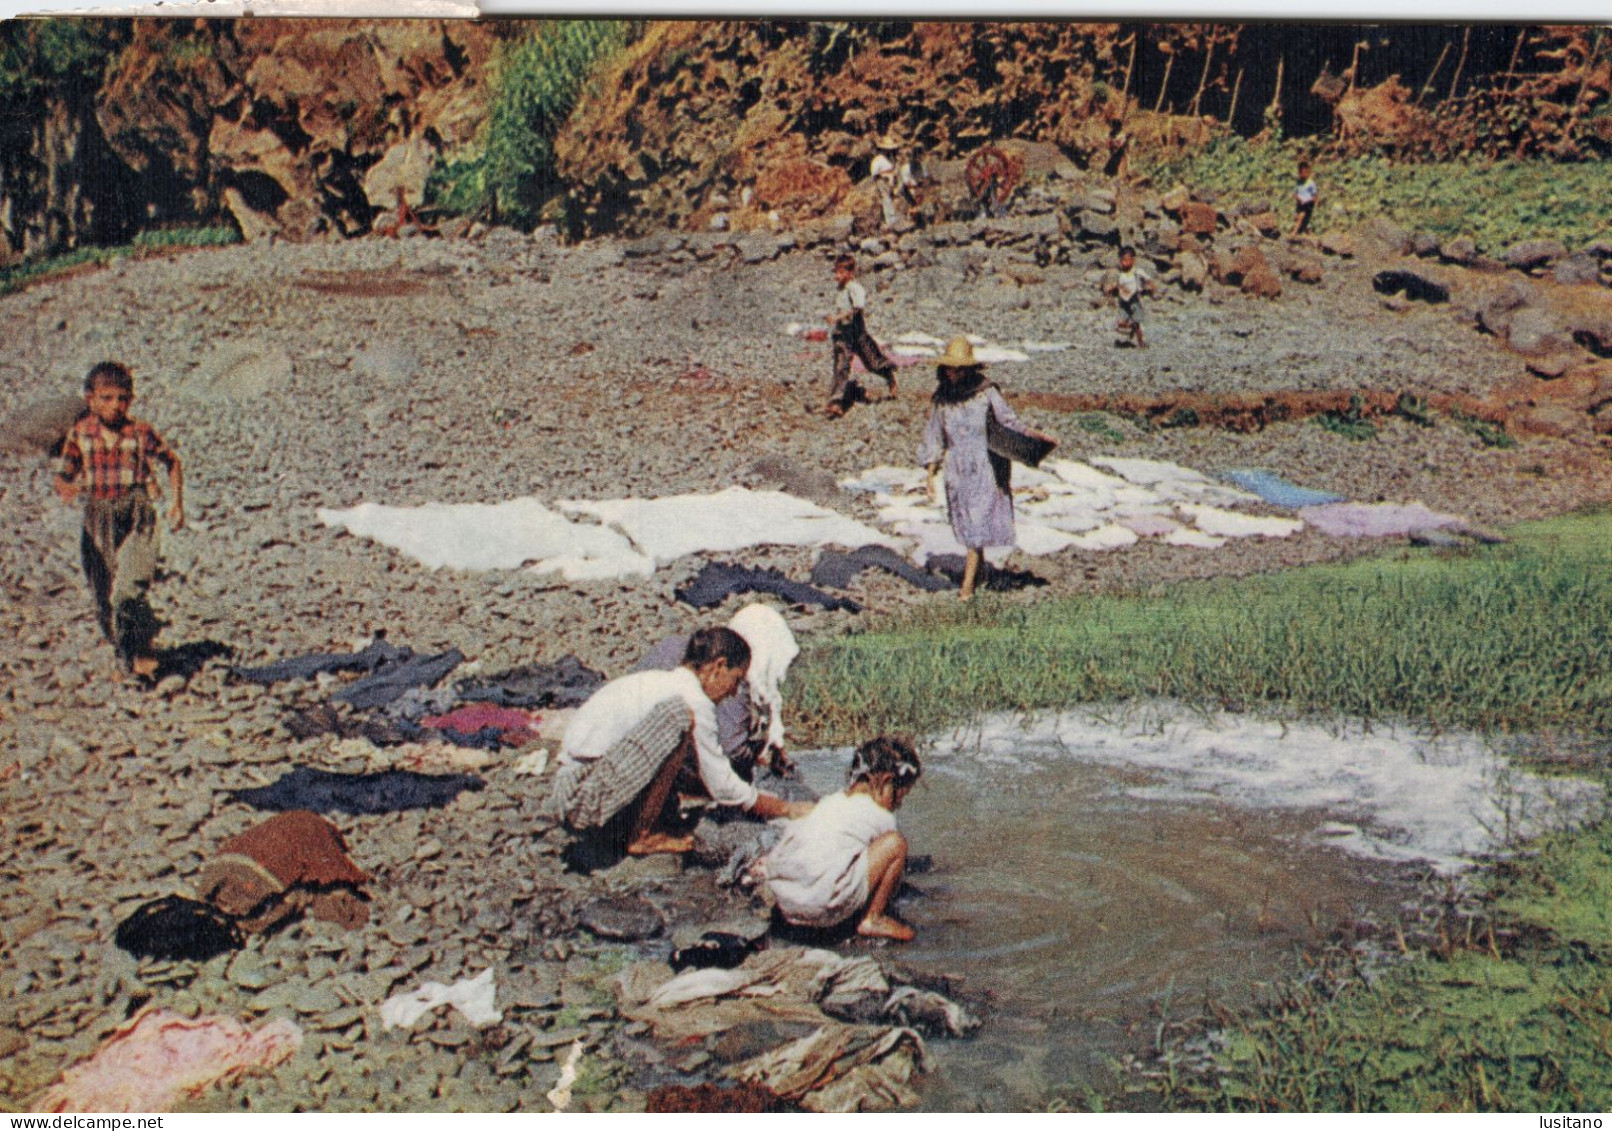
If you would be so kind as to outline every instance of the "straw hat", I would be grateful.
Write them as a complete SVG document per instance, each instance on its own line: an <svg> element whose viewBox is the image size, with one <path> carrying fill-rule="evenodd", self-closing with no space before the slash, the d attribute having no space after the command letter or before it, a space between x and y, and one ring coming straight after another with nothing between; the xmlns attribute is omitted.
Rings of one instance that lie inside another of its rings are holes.
<svg viewBox="0 0 1612 1131"><path fill-rule="evenodd" d="M976 366L980 364L975 357L973 346L966 336L956 336L948 342L944 352L932 361L934 365L959 368Z"/></svg>
<svg viewBox="0 0 1612 1131"><path fill-rule="evenodd" d="M877 139L876 144L876 148L883 150L892 150L899 149L901 145L900 139L892 132L886 132L883 136Z"/></svg>

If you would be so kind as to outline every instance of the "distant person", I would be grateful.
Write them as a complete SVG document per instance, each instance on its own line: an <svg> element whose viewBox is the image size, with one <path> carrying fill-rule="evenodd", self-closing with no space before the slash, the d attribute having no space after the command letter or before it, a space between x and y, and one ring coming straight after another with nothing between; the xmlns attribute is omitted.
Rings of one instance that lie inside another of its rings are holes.
<svg viewBox="0 0 1612 1131"><path fill-rule="evenodd" d="M705 628L691 635L681 663L672 671L645 670L624 676L601 687L578 711L565 730L549 807L572 831L589 832L622 823L627 854L683 853L693 848L693 837L674 833L667 824L674 786L682 769L692 766L713 801L768 819L804 815L810 807L760 791L737 775L719 746L715 704L734 694L750 663L751 652L743 637L729 628Z"/></svg>
<svg viewBox="0 0 1612 1131"><path fill-rule="evenodd" d="M918 202L917 188L922 176L921 167L915 158L902 159L900 141L892 134L886 134L876 142L877 153L868 168L881 204L883 227L896 232L909 230L912 226L910 215L916 211Z"/></svg>
<svg viewBox="0 0 1612 1131"><path fill-rule="evenodd" d="M751 657L744 677L733 694L715 704L719 741L724 754L740 777L749 783L758 767L784 774L792 769L785 752L781 685L800 648L784 618L769 606L755 602L738 611L727 625L748 643ZM690 637L677 634L660 642L640 661L635 670L674 670L681 662Z"/></svg>
<svg viewBox="0 0 1612 1131"><path fill-rule="evenodd" d="M928 469L930 494L935 496L935 480L944 462L946 510L954 535L967 551L960 598L966 602L973 597L986 547L1012 547L1015 543L1010 459L989 449L990 420L1026 435L1040 436L1020 422L1000 392L987 380L967 337L956 337L937 361L937 384L918 459Z"/></svg>
<svg viewBox="0 0 1612 1131"><path fill-rule="evenodd" d="M1318 197L1318 188L1312 174L1311 164L1307 161L1300 161L1297 172L1298 182L1294 191L1296 218L1292 236L1297 236L1306 232L1309 228Z"/></svg>
<svg viewBox="0 0 1612 1131"><path fill-rule="evenodd" d="M1119 273L1113 288L1118 302L1119 316L1116 329L1121 336L1120 344L1134 343L1137 348L1145 348L1142 320L1142 298L1145 293L1153 293L1156 289L1151 276L1142 268L1138 266L1134 249L1125 246L1120 252Z"/></svg>
<svg viewBox="0 0 1612 1131"><path fill-rule="evenodd" d="M101 631L113 645L123 670L145 679L155 675L159 663L152 649L158 626L146 598L159 561L159 533L155 500L162 495L154 465L165 465L172 497L167 520L174 531L184 527L182 461L149 423L128 416L135 396L133 378L128 368L117 362L103 362L92 367L83 386L87 411L68 431L54 488L66 504L83 497L82 565L94 599Z"/></svg>
<svg viewBox="0 0 1612 1131"><path fill-rule="evenodd" d="M788 823L780 841L756 865L757 878L765 881L784 920L794 925L827 929L855 920L858 935L906 942L916 937L912 927L889 914L888 908L902 881L907 860L908 842L897 829L895 814L921 774L919 758L908 739L882 735L861 745L853 756L846 790L820 799L806 816Z"/></svg>
<svg viewBox="0 0 1612 1131"><path fill-rule="evenodd" d="M837 287L834 311L825 317L832 327L833 379L824 412L832 420L844 415L858 385L851 377L853 358L859 358L868 372L878 374L886 380L890 398L897 395L896 367L870 335L865 325L866 290L856 279L856 259L847 253L837 258L833 267Z"/></svg>

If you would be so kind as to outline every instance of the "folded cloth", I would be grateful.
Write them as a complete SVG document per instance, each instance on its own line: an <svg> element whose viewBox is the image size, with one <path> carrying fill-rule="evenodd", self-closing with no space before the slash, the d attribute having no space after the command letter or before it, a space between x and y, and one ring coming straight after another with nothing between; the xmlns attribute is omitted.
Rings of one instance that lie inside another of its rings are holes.
<svg viewBox="0 0 1612 1131"><path fill-rule="evenodd" d="M315 812L345 812L353 814L376 814L420 808L442 808L464 791L479 791L486 785L481 778L467 774L427 775L401 769L359 774L334 773L298 766L268 786L229 792L231 798L259 809L270 810L306 809Z"/></svg>
<svg viewBox="0 0 1612 1131"><path fill-rule="evenodd" d="M921 569L906 560L888 547L869 545L847 553L830 549L823 551L813 568L810 579L812 585L844 590L864 570L871 567L882 569L897 576L923 590L933 592L956 588L952 582Z"/></svg>
<svg viewBox="0 0 1612 1131"><path fill-rule="evenodd" d="M751 568L725 563L712 562L707 564L695 578L675 592L677 599L698 608L709 608L720 604L730 595L749 592L770 593L794 604L820 606L826 609L841 609L852 612L860 612L860 606L852 601L834 596L812 586L790 580L776 570Z"/></svg>
<svg viewBox="0 0 1612 1131"><path fill-rule="evenodd" d="M607 682L603 674L585 666L574 656L568 655L555 663L522 665L484 678L462 681L458 685L458 697L464 701L493 703L500 706L523 708L564 708L579 707Z"/></svg>
<svg viewBox="0 0 1612 1131"><path fill-rule="evenodd" d="M306 679L321 673L360 670L372 672L383 664L397 662L410 657L413 653L408 649L393 645L381 637L377 637L364 650L354 653L313 653L254 668L235 668L233 675L251 682L267 684L293 679Z"/></svg>
<svg viewBox="0 0 1612 1131"><path fill-rule="evenodd" d="M185 960L202 962L245 945L240 930L233 919L212 905L175 896L169 896L141 905L115 928L114 940L120 948L140 958L151 958L166 961Z"/></svg>
<svg viewBox="0 0 1612 1131"><path fill-rule="evenodd" d="M1236 485L1257 495L1264 501L1275 506L1292 509L1343 502L1345 496L1298 486L1267 470L1259 469L1238 469L1225 472L1224 478Z"/></svg>
<svg viewBox="0 0 1612 1131"><path fill-rule="evenodd" d="M305 910L313 916L354 930L368 921L369 907L360 889L370 878L348 858L346 844L339 830L326 819L304 809L284 812L222 843L217 854L205 864L197 882L198 896L239 919L245 931L262 931Z"/></svg>
<svg viewBox="0 0 1612 1131"><path fill-rule="evenodd" d="M168 1011L147 1008L117 1029L89 1059L65 1069L61 1080L43 1095L39 1108L49 1112L166 1112L185 1099L195 1099L214 1083L227 1083L246 1075L265 1071L292 1056L302 1044L302 1031L288 1019L272 1020L254 1031L230 1016L205 1016L189 1019Z"/></svg>
<svg viewBox="0 0 1612 1131"><path fill-rule="evenodd" d="M793 1101L812 1112L860 1112L887 1111L915 1105L919 1098L912 1082L927 1069L926 1051L921 1037L914 1030L898 1027L826 1025L807 1036L735 1066L729 1072L735 1079L763 1084L782 1098Z"/></svg>

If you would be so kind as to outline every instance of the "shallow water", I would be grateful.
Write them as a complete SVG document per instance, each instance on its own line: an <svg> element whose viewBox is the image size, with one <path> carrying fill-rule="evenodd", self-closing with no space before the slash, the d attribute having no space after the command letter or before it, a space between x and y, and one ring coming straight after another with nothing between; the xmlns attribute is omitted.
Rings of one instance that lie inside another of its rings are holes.
<svg viewBox="0 0 1612 1131"><path fill-rule="evenodd" d="M916 942L884 953L920 972L955 977L965 999L983 1000L984 1029L969 1041L929 1041L933 1062L924 1103L931 1110L1032 1110L1044 1107L1053 1089L1108 1083L1113 1059L1148 1042L1161 1012L1179 1016L1213 1001L1232 1007L1253 1005L1266 987L1298 972L1300 947L1322 941L1344 920L1363 913L1390 918L1420 877L1460 867L1451 845L1473 852L1494 849L1498 825L1561 815L1594 799L1594 790L1575 784L1549 789L1528 775L1502 772L1505 759L1475 740L1429 742L1414 736L1334 734L1314 728L1280 728L1234 719L1119 725L1066 717L1029 726L1005 719L931 745L923 779L899 815L913 854L933 862L913 875L897 910L919 930ZM839 789L848 751L802 753L802 776L820 791ZM1500 802L1505 822L1475 798L1502 778L1513 796Z"/></svg>

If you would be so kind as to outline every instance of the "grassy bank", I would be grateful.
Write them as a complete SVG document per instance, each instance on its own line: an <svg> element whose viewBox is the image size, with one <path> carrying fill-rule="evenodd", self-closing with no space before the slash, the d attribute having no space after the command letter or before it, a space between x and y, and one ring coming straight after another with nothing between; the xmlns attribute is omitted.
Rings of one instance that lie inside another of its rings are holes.
<svg viewBox="0 0 1612 1131"><path fill-rule="evenodd" d="M1427 231L1443 239L1470 235L1485 253L1494 254L1523 239L1556 238L1575 249L1605 235L1605 217L1612 212L1612 169L1606 161L1576 162L1467 160L1420 164L1396 163L1375 155L1335 161L1317 160L1314 173L1323 195L1315 216L1315 231L1346 230L1373 216L1385 216L1410 229ZM1219 140L1201 152L1174 163L1139 169L1162 188L1178 183L1219 192L1233 200L1246 197L1267 200L1282 214L1291 217L1297 160L1310 155L1306 146L1297 142L1255 144L1237 137Z"/></svg>
<svg viewBox="0 0 1612 1131"><path fill-rule="evenodd" d="M139 258L191 248L224 246L238 242L240 237L233 227L221 226L158 230L140 233L129 244L115 247L88 247L0 270L0 295L12 293L32 284L90 266L103 266L122 258Z"/></svg>
<svg viewBox="0 0 1612 1131"><path fill-rule="evenodd" d="M1168 698L1196 705L1276 714L1403 718L1432 725L1522 730L1550 727L1612 728L1612 559L1612 515L1597 512L1517 528L1510 544L1454 555L1400 551L1344 565L1314 567L1254 578L1181 585L1165 596L1072 598L1024 605L986 596L969 605L942 601L808 651L791 682L797 734L814 741L845 742L884 729L927 731L990 711L1060 709L1080 704Z"/></svg>
<svg viewBox="0 0 1612 1131"><path fill-rule="evenodd" d="M1340 985L1309 982L1257 1017L1238 1021L1222 1032L1227 1041L1215 1074L1160 1072L1128 1087L1122 1103L1146 1110L1299 1111L1447 1111L1594 1112L1612 1109L1612 951L1612 822L1556 836L1537 844L1538 854L1490 878L1490 923L1439 953L1423 953L1369 981L1353 977Z"/></svg>

